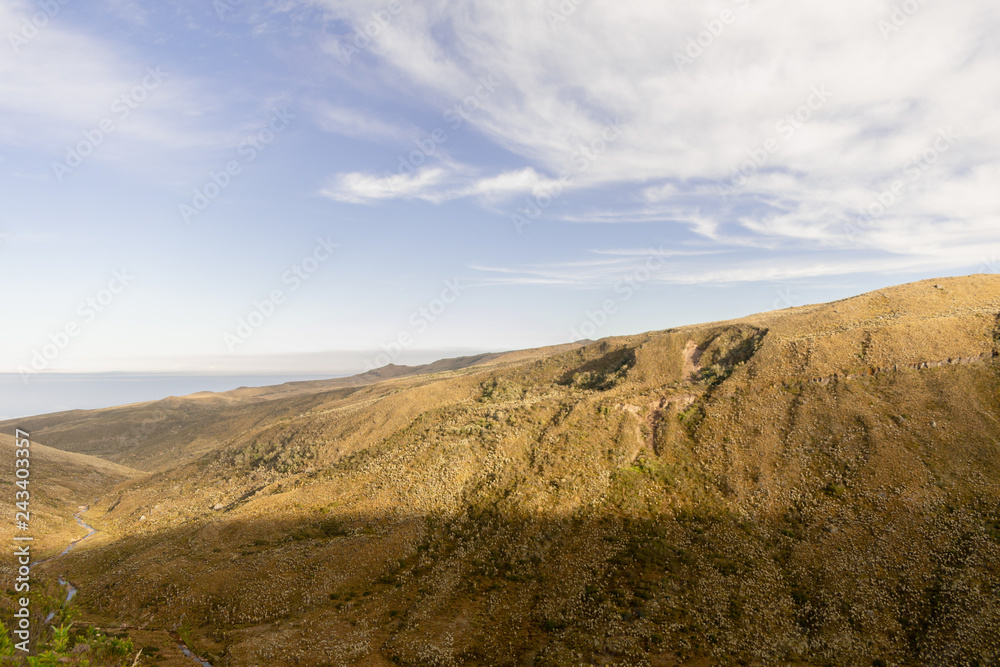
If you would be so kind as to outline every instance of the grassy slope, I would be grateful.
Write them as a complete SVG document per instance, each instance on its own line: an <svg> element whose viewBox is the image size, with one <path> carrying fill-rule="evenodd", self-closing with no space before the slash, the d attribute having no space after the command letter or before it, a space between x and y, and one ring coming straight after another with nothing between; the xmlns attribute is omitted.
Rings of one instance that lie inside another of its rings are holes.
<svg viewBox="0 0 1000 667"><path fill-rule="evenodd" d="M0 541L7 545L15 545L12 538L16 535L33 537L30 547L33 562L56 555L72 542L86 535L87 531L76 523L73 517L80 506L87 505L122 481L138 478L142 473L101 459L62 451L44 446L32 437L30 448L30 476L26 489L29 493L30 531L15 530L15 493L23 489L15 485L15 439L11 428L10 434L0 434L0 507ZM32 565L30 587L32 627L39 628L48 611L58 604L64 594L55 579L62 570L60 561ZM16 599L25 595L14 591L18 562L11 555L0 560L0 576L6 584L0 602L0 618L10 628Z"/></svg>
<svg viewBox="0 0 1000 667"><path fill-rule="evenodd" d="M85 530L77 525L72 516L80 505L88 505L110 488L122 481L139 477L142 473L102 459L63 451L46 446L31 438L30 475L28 483L31 533L35 538L33 548L39 558L54 550L62 550L69 542L86 534ZM0 470L5 471L0 478L0 494L3 498L3 515L0 524L0 540L8 541L18 531L14 531L15 492L22 490L15 486L15 439L12 434L0 434Z"/></svg>
<svg viewBox="0 0 1000 667"><path fill-rule="evenodd" d="M1000 278L976 276L909 285L834 303L631 337L429 377L405 377L365 386L252 406L218 427L209 409L185 437L204 427L205 457L121 486L95 506L94 515L111 538L65 558L91 615L165 626L185 617L197 645L219 665L278 664L438 665L703 664L987 664L1000 660L1000 421L998 366Z"/></svg>
<svg viewBox="0 0 1000 667"><path fill-rule="evenodd" d="M174 467L182 462L190 461L228 442L233 434L250 430L257 426L303 413L332 396L349 396L359 388L390 379L409 377L422 377L479 366L505 364L522 358L542 356L559 350L579 347L573 344L535 350L449 359L414 367L391 365L352 377L310 382L293 382L268 387L244 388L222 393L202 392L192 395L98 410L77 410L0 422L0 431L12 431L15 426L27 429L36 437L58 448L99 457L141 470L152 471Z"/></svg>

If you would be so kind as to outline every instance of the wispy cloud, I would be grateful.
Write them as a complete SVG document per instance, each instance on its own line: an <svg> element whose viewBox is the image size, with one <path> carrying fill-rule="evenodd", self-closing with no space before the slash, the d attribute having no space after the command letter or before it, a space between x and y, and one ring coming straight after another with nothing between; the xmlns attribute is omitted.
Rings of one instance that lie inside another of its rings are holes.
<svg viewBox="0 0 1000 667"><path fill-rule="evenodd" d="M435 188L445 179L445 170L437 168L426 168L407 175L400 174L381 176L357 172L338 175L321 191L322 195L334 200L351 203L370 203L374 201L393 199L420 199L433 202L440 201L434 193Z"/></svg>
<svg viewBox="0 0 1000 667"><path fill-rule="evenodd" d="M403 80L444 107L464 95L475 78L489 71L510 84L470 121L484 135L525 160L526 166L438 193L433 200L522 192L556 175L597 136L608 119L621 118L629 132L573 183L579 189L614 184L654 208L565 214L563 220L597 222L666 221L661 206L699 208L698 234L721 240L718 221L741 226L743 235L817 247L878 248L892 253L938 241L961 247L972 237L1000 245L1000 202L984 184L1000 163L1000 124L992 102L1000 92L1000 79L987 73L1000 69L1000 53L988 47L1000 23L1000 7L982 0L952 6L929 4L888 38L878 26L891 15L892 3L855 0L819 7L772 0L732 3L737 19L688 67L675 67L676 57L714 15L709 5L587 2L555 24L547 12L558 11L557 3L518 1L485 6L434 0L407 7L381 34L375 63L362 74ZM940 128L952 127L963 139L929 169L918 185L907 184L906 201L874 227L845 241L843 228L866 204L923 153ZM313 0L333 16L352 25L364 22L379 3ZM735 181L741 185L723 198L714 184ZM946 221L937 234L927 225Z"/></svg>
<svg viewBox="0 0 1000 667"><path fill-rule="evenodd" d="M415 133L412 129L407 129L379 119L370 112L326 103L317 103L312 105L311 111L318 125L325 131L352 137L403 142L413 137Z"/></svg>
<svg viewBox="0 0 1000 667"><path fill-rule="evenodd" d="M266 93L247 103L208 74L184 72L156 59L154 52L81 26L61 11L33 30L24 27L41 13L37 4L20 0L0 3L0 33L5 37L0 52L0 145L50 153L53 161L65 160L67 148L96 134L103 124L110 123L114 130L101 132L100 149L93 151L94 159L128 165L128 169L151 168L182 156L199 161L212 151L227 150L241 141L278 100ZM147 10L127 1L102 2L102 9L137 26L148 20ZM12 35L21 36L27 30L30 39L11 44ZM156 84L150 85L150 72L156 72Z"/></svg>
<svg viewBox="0 0 1000 667"><path fill-rule="evenodd" d="M615 256L615 260L586 263L554 263L505 267L479 265L470 267L480 272L482 284L503 285L550 285L584 288L607 287L654 255L664 258L666 262L651 279L652 283L678 285L683 284L720 285L764 281L784 281L807 278L835 277L861 273L902 273L924 269L945 270L968 265L971 257L977 257L974 247L967 246L944 254L911 254L889 255L873 252L857 253L849 258L828 253L791 254L765 258L733 248L708 252L672 252L660 253L652 250L602 251Z"/></svg>
<svg viewBox="0 0 1000 667"><path fill-rule="evenodd" d="M492 177L482 178L474 181L469 185L455 192L453 196L480 196L492 201L526 193L534 193L556 187L557 179L553 179L542 176L529 166L523 169L505 172Z"/></svg>
<svg viewBox="0 0 1000 667"><path fill-rule="evenodd" d="M550 179L540 175L531 168L505 172L490 177L476 178L474 168L441 159L441 166L427 167L404 173L378 175L373 173L353 172L335 175L321 191L322 195L338 201L360 204L368 204L391 199L417 199L437 203L468 197L477 197L487 202L495 203L520 194L540 192L562 185L555 179Z"/></svg>

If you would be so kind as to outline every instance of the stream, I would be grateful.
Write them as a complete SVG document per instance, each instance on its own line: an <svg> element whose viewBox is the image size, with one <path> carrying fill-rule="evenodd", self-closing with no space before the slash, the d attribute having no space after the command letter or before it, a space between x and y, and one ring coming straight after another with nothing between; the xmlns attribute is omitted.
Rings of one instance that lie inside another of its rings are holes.
<svg viewBox="0 0 1000 667"><path fill-rule="evenodd" d="M88 530L87 535L71 542L61 553L42 560L33 562L32 566L51 561L61 557L68 553L79 543L93 536L98 531L83 521L80 515L89 509L89 506L83 508L74 515L74 517L77 523ZM67 596L65 602L69 603L77 593L77 588L61 576L58 579L59 584L65 587L67 591ZM46 625L54 618L56 611L51 611L45 620Z"/></svg>
<svg viewBox="0 0 1000 667"><path fill-rule="evenodd" d="M81 508L74 516L77 523L88 530L87 535L71 542L61 553L39 561L35 561L32 566L47 562L64 556L80 543L90 538L99 531L82 520L81 514L89 510L89 506L81 506ZM212 667L210 663L196 655L183 641L178 641L178 648L184 655L203 667ZM59 575L58 580L59 584L66 588L67 593L65 603L69 603L79 590L63 577ZM44 621L47 625L54 617L57 612L51 611Z"/></svg>

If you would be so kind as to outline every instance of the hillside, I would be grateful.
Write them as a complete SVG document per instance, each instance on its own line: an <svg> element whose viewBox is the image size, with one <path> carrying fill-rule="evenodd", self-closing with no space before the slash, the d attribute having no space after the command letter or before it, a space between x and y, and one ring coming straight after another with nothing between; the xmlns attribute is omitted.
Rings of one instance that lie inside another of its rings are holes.
<svg viewBox="0 0 1000 667"><path fill-rule="evenodd" d="M121 481L138 478L143 473L99 458L63 451L46 446L35 440L32 433L28 489L30 496L30 534L35 537L33 547L37 556L41 557L54 550L61 550L69 542L86 534L86 530L77 525L72 516L79 506L88 505ZM0 491L5 499L0 527L0 539L9 542L14 533L15 491L22 490L14 484L15 439L12 434L0 434L0 468L6 472L0 479Z"/></svg>
<svg viewBox="0 0 1000 667"><path fill-rule="evenodd" d="M0 538L8 547L8 556L0 560L0 575L6 583L0 601L0 623L5 629L14 627L14 610L21 608L17 601L28 595L31 623L36 637L50 611L57 611L66 594L56 579L64 573L60 555L69 545L86 537L89 532L74 519L75 514L122 481L139 478L143 473L100 459L50 448L31 438L27 483L15 484L15 460L25 460L16 456L15 437L0 433L0 468L5 472L0 478L0 493L4 499L0 527ZM31 570L26 579L19 570L20 563L14 551L28 547ZM24 520L14 514L28 509L28 531L15 528L15 519ZM26 583L30 588L15 591L15 587ZM31 537L30 541L14 541L15 537ZM16 507L15 502L27 502L27 506ZM4 658L0 659L5 664L13 664Z"/></svg>
<svg viewBox="0 0 1000 667"><path fill-rule="evenodd" d="M156 472L109 489L86 515L106 538L68 554L61 565L74 576L85 617L109 624L189 628L191 643L215 665L847 665L988 665L1000 659L1000 276L975 276L910 284L832 303L492 359L482 365L251 402L181 399L114 410L36 418L52 444L156 468ZM90 419L122 435L91 444Z"/></svg>
<svg viewBox="0 0 1000 667"><path fill-rule="evenodd" d="M561 350L580 347L574 344L518 352L460 357L412 367L391 364L356 376L316 381L300 381L265 387L244 387L226 392L201 392L191 395L97 410L76 410L0 422L0 431L11 431L16 427L29 429L32 434L55 447L102 458L141 470L152 471L176 466L180 462L193 460L229 441L234 435L277 420L289 418L308 411L334 397L348 397L359 388L392 379L427 376L431 379L437 374L543 356Z"/></svg>

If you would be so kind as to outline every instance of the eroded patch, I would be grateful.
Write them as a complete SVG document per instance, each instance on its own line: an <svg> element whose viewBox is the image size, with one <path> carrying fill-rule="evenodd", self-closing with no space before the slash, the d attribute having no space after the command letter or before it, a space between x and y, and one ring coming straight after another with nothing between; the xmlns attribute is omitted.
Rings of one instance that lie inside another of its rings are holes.
<svg viewBox="0 0 1000 667"><path fill-rule="evenodd" d="M682 376L685 380L692 381L696 380L702 369L700 361L704 351L696 344L694 340L689 340L686 345L683 352L684 360Z"/></svg>

